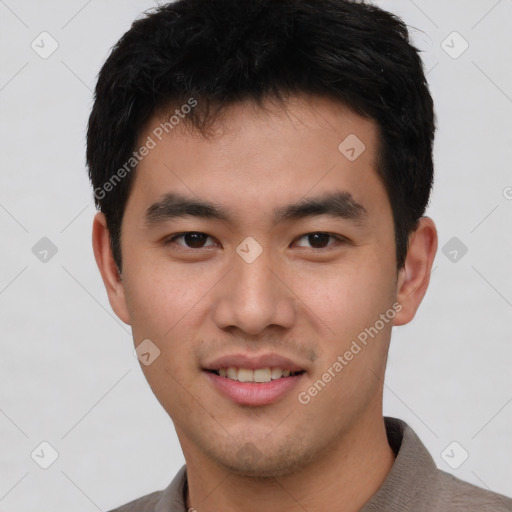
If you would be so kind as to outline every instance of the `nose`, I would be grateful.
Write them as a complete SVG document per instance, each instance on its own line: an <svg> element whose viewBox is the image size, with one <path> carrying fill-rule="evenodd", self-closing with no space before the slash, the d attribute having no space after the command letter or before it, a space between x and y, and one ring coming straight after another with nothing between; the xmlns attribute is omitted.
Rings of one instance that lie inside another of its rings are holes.
<svg viewBox="0 0 512 512"><path fill-rule="evenodd" d="M278 326L289 330L294 325L296 314L295 297L292 291L286 284L286 278L266 254L266 250L255 261L248 263L235 253L231 270L214 290L213 319L218 328L226 329L235 327L251 335L256 335L270 326Z"/></svg>

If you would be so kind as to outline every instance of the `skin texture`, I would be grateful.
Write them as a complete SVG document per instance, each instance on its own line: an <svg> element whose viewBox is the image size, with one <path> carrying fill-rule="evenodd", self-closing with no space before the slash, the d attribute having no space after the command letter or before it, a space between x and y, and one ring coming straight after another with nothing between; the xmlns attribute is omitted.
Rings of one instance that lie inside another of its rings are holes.
<svg viewBox="0 0 512 512"><path fill-rule="evenodd" d="M417 230L410 235L408 256L404 268L397 273L392 212L386 191L375 170L378 131L375 123L359 116L332 100L318 97L292 97L285 110L268 101L265 111L246 101L231 106L216 126L215 136L207 139L195 132L176 127L141 161L123 219L121 245L124 271L119 279L111 254L104 215L98 212L93 223L93 250L114 312L132 328L135 346L148 337L162 352L150 366L140 365L156 397L173 420L187 463L189 491L186 505L201 511L320 511L342 503L344 511L358 511L381 486L395 458L387 442L382 413L383 379L392 326L411 321L426 291L437 246L436 228L432 220L423 216ZM255 355L273 352L289 358L306 370L298 387L274 403L262 406L240 406L216 391L202 371L205 364L222 355L239 353ZM362 224L325 215L272 225L272 209L333 190L346 191L368 211ZM169 220L148 230L144 225L144 211L168 191L221 204L233 216L233 222L187 217ZM402 310L305 406L296 399L299 392L308 389L347 350L359 333L371 326L398 301ZM349 134L355 134L367 148L355 161L350 161L337 148ZM235 250L248 235L257 240L264 252L250 265ZM185 231L206 232L202 248L187 247L183 237L166 246L165 239ZM304 234L325 232L347 238L343 243L332 237L318 248ZM155 115L141 135L141 142L163 118ZM258 450L252 460L240 456L250 448Z"/></svg>

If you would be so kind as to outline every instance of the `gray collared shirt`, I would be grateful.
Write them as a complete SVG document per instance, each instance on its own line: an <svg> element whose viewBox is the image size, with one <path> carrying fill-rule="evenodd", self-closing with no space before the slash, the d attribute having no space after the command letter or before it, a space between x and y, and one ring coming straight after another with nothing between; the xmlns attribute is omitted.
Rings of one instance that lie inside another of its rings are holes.
<svg viewBox="0 0 512 512"><path fill-rule="evenodd" d="M385 422L388 440L396 455L395 461L390 472L379 489L359 512L512 512L512 499L480 488L456 478L452 475L438 469L426 448L411 428L404 421L386 417ZM166 489L149 494L116 509L110 512L187 512L185 501L187 490L186 465L184 465Z"/></svg>

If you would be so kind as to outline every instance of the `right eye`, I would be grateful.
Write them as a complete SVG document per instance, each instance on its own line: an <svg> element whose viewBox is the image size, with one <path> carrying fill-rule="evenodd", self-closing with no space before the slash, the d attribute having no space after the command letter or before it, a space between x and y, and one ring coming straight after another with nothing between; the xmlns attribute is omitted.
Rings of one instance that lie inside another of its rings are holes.
<svg viewBox="0 0 512 512"><path fill-rule="evenodd" d="M176 234L164 240L164 245L167 246L173 243L177 240L182 239L186 244L177 243L179 246L191 249L199 249L209 246L204 246L204 242L211 236L201 232L190 231L192 232L185 232Z"/></svg>

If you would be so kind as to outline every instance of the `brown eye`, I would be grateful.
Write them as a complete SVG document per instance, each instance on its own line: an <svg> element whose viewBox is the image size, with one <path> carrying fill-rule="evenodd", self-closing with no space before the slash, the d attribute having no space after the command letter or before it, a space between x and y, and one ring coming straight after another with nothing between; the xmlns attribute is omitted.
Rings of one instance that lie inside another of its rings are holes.
<svg viewBox="0 0 512 512"><path fill-rule="evenodd" d="M322 248L328 245L329 245L329 240L331 236L325 233L316 233L308 235L308 240L311 245L315 248Z"/></svg>
<svg viewBox="0 0 512 512"><path fill-rule="evenodd" d="M207 239L210 238L207 234L200 232L187 232L175 235L165 241L165 245L169 245L179 239L183 239L184 244L180 243L176 244L188 248L196 249L206 247L208 247L204 245Z"/></svg>
<svg viewBox="0 0 512 512"><path fill-rule="evenodd" d="M342 240L341 238L331 234L322 232L317 232L313 233L306 234L300 237L299 240L306 239L312 249L321 249L329 247L337 244L329 243L329 239L335 239L341 242ZM308 247L306 245L297 244L302 247Z"/></svg>

